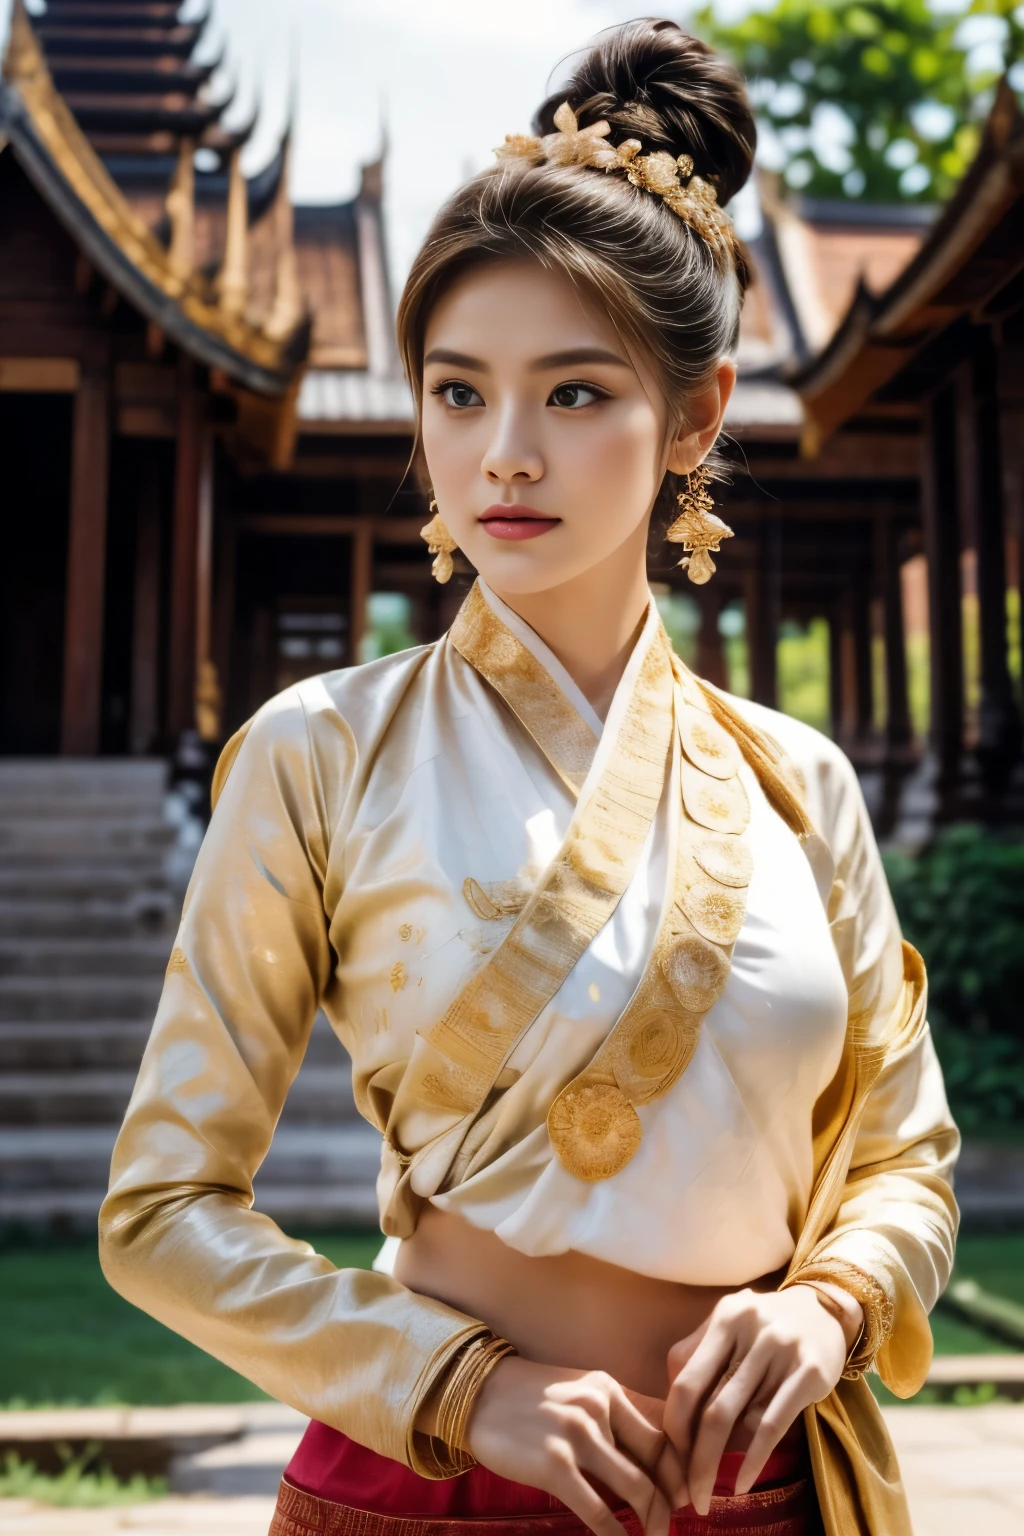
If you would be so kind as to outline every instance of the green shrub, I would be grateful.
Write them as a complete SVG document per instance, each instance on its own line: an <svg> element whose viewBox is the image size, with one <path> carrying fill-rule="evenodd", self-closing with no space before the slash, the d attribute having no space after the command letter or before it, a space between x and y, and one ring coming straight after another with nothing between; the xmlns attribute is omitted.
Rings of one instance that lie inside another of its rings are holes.
<svg viewBox="0 0 1024 1536"><path fill-rule="evenodd" d="M966 823L945 830L917 856L891 851L884 856L888 877L905 936L921 951L929 971L929 1012L953 1107L963 1129L974 1133L1024 1120L1024 842L997 836Z"/></svg>

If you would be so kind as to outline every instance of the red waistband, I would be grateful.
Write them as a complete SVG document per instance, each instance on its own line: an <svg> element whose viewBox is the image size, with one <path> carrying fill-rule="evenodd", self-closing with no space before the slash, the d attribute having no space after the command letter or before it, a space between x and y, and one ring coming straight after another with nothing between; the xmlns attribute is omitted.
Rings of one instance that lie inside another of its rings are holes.
<svg viewBox="0 0 1024 1536"><path fill-rule="evenodd" d="M438 1480L424 1479L406 1467L361 1446L328 1426L312 1421L285 1472L286 1483L295 1493L358 1511L402 1519L413 1517L430 1522L522 1518L533 1518L569 1514L561 1502L542 1491L504 1479L479 1464L457 1478ZM751 1494L787 1489L807 1476L807 1447L802 1421L798 1420L770 1457ZM735 1500L735 1484L743 1458L743 1452L724 1453L715 1486L715 1495L730 1502L745 1503L752 1495Z"/></svg>

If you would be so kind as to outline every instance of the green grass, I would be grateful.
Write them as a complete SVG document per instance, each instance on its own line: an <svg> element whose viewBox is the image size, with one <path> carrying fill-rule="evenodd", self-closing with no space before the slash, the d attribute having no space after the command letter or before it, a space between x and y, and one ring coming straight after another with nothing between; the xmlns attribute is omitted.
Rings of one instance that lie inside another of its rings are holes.
<svg viewBox="0 0 1024 1536"><path fill-rule="evenodd" d="M121 1481L106 1467L93 1470L88 1469L89 1452L77 1458L69 1458L59 1474L40 1473L31 1461L24 1461L15 1452L7 1452L0 1464L0 1498L19 1498L62 1507L104 1507L134 1504L167 1496L168 1486L166 1478L147 1478L139 1473Z"/></svg>
<svg viewBox="0 0 1024 1536"><path fill-rule="evenodd" d="M956 1278L976 1280L983 1289L1024 1305L1024 1232L986 1234L972 1233L963 1235L958 1242L956 1265Z"/></svg>
<svg viewBox="0 0 1024 1536"><path fill-rule="evenodd" d="M0 1407L136 1405L261 1401L266 1395L249 1382L123 1300L106 1284L92 1244L48 1243L11 1246L0 1249ZM315 1247L340 1267L369 1267L382 1239L375 1233L342 1234L308 1235Z"/></svg>
<svg viewBox="0 0 1024 1536"><path fill-rule="evenodd" d="M0 1249L0 1406L155 1405L252 1401L264 1398L259 1389L121 1299L104 1281L91 1243L11 1243ZM957 1276L976 1279L984 1288L1024 1304L1024 1234L964 1235L958 1249ZM1005 1353L1008 1346L941 1308L932 1318L937 1354ZM381 1241L375 1233L308 1234L308 1241L340 1267L369 1267Z"/></svg>

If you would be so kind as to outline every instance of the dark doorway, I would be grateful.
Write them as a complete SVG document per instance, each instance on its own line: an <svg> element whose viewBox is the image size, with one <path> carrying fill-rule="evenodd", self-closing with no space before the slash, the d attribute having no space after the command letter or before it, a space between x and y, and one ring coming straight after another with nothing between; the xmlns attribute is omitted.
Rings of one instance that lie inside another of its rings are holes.
<svg viewBox="0 0 1024 1536"><path fill-rule="evenodd" d="M302 677L331 670L348 662L349 538L342 536L272 536L245 534L239 537L236 572L236 619L232 648L227 729L234 730L266 700Z"/></svg>
<svg viewBox="0 0 1024 1536"><path fill-rule="evenodd" d="M3 556L0 560L0 754L51 754L59 751L61 714L70 467L71 395L0 394L0 459L3 477L2 512Z"/></svg>

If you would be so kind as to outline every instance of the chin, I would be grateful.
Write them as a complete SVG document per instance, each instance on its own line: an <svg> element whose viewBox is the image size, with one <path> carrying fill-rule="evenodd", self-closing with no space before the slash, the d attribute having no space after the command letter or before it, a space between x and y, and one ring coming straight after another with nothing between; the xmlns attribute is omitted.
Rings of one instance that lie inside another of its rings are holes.
<svg viewBox="0 0 1024 1536"><path fill-rule="evenodd" d="M576 564L560 559L544 559L539 553L527 555L520 551L501 554L490 550L483 552L482 557L474 563L479 574L488 585L499 594L530 595L543 592L562 585L588 568L592 562L588 560Z"/></svg>

